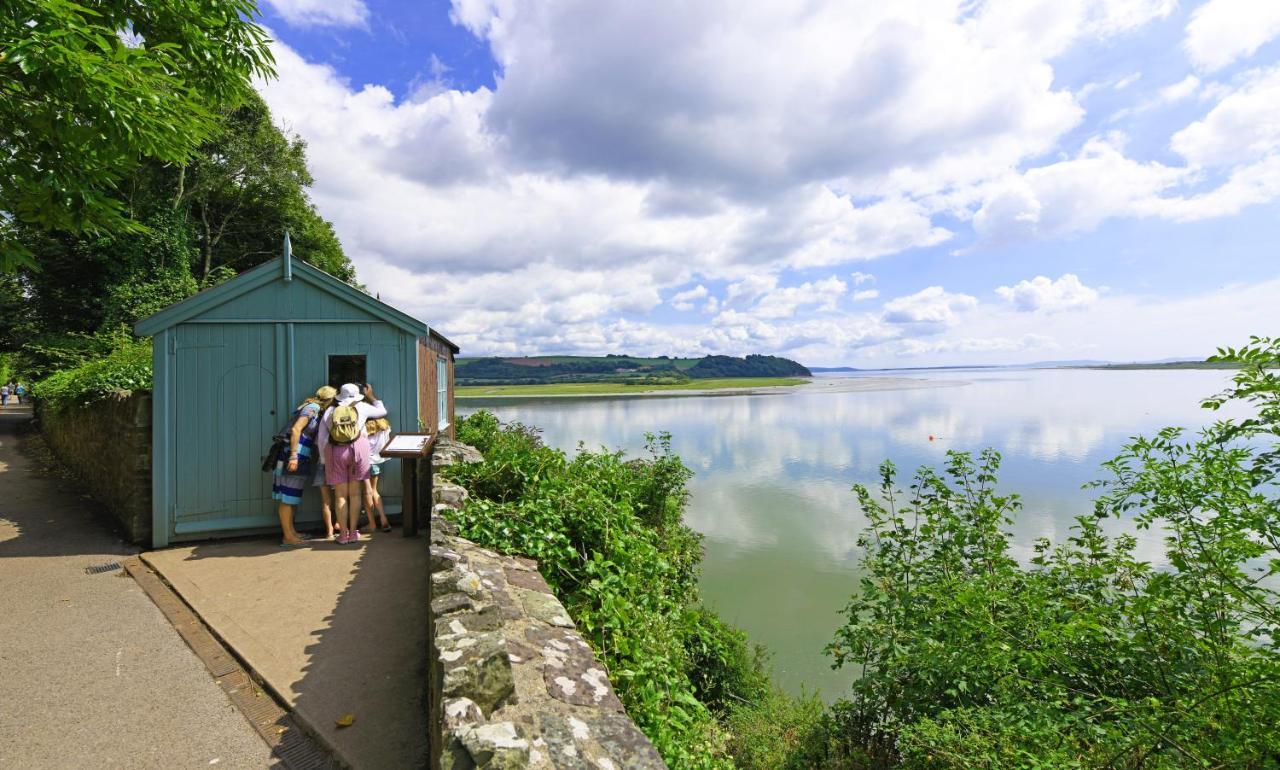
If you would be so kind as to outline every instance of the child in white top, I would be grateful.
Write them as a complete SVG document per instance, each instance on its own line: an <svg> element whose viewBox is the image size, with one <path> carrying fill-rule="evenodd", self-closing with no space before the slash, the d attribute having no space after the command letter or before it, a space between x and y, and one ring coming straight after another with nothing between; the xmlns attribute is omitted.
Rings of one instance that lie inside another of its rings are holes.
<svg viewBox="0 0 1280 770"><path fill-rule="evenodd" d="M369 525L372 530L375 524L374 517L375 509L381 524L381 532L390 532L391 528L385 513L379 489L379 482L383 463L387 460L380 454L390 441L390 422L384 418L368 419L365 427L370 443L370 478L364 482L364 504L369 517Z"/></svg>

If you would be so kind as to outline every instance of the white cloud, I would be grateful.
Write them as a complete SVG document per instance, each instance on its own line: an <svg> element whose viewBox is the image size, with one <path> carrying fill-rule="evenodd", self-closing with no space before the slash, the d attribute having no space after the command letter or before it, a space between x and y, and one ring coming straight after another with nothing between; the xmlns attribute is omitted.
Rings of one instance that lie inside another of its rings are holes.
<svg viewBox="0 0 1280 770"><path fill-rule="evenodd" d="M1255 159L1280 149L1280 67L1253 73L1242 86L1222 99L1203 120L1195 122L1173 135L1169 146L1194 166L1229 165Z"/></svg>
<svg viewBox="0 0 1280 770"><path fill-rule="evenodd" d="M940 286L932 286L915 293L889 301L884 306L884 318L888 323L909 324L925 324L951 326L958 322L959 314L976 307L978 303L977 299L969 295L947 292Z"/></svg>
<svg viewBox="0 0 1280 770"><path fill-rule="evenodd" d="M453 18L487 42L500 68L494 88L457 89L433 63L432 80L399 101L382 85L354 87L330 67L307 62L282 43L274 46L280 78L261 87L276 116L307 140L316 204L334 224L363 281L390 301L438 326L470 354L517 352L733 353L862 347L942 332L975 309L978 300L934 286L887 303L881 312L852 313L850 302L878 298L875 289L849 290L875 279L851 267L859 262L941 243L954 236L934 218L973 222L984 241L1084 233L1109 216L1160 216L1185 219L1233 209L1272 194L1264 166L1241 167L1222 187L1182 198L1160 197L1186 180L1189 171L1125 158L1118 137L1101 137L1067 160L1043 161L1084 117L1076 95L1056 84L1051 61L1075 44L1123 34L1170 12L1170 0L1066 0L975 4L966 0L820 1L801 10L788 2L631 5L517 4L511 0L454 0ZM673 308L716 316L713 324L657 326L644 317L665 299ZM275 5L338 19L368 19L363 4L284 3ZM788 286L785 277L814 267L839 275ZM727 286L721 299L705 287Z"/></svg>
<svg viewBox="0 0 1280 770"><path fill-rule="evenodd" d="M268 5L280 15L288 24L299 27L318 26L351 27L367 27L369 12L363 0L266 0Z"/></svg>
<svg viewBox="0 0 1280 770"><path fill-rule="evenodd" d="M1106 218L1118 216L1143 216L1157 213L1156 202L1160 193L1174 186L1184 178L1186 171L1156 163L1141 163L1125 157L1119 146L1119 137L1090 139L1076 158L1032 169L1020 176L1011 177L990 186L986 199L974 218L974 228L984 241L996 243L1030 237L1060 237L1090 231Z"/></svg>
<svg viewBox="0 0 1280 770"><path fill-rule="evenodd" d="M1158 93L1160 101L1164 103L1174 103L1194 95L1201 85L1200 79L1193 75L1189 75L1182 80L1160 89Z"/></svg>
<svg viewBox="0 0 1280 770"><path fill-rule="evenodd" d="M700 284L691 289L677 293L670 298L669 303L675 309L681 311L687 311L693 308L695 300L708 297L708 291L705 286Z"/></svg>
<svg viewBox="0 0 1280 770"><path fill-rule="evenodd" d="M996 289L996 294L1011 304L1017 310L1027 312L1037 311L1054 312L1071 309L1080 309L1088 306L1098 299L1098 290L1083 285L1076 275L1067 273L1056 280L1043 276L1038 276L1030 280L1023 280L1012 286L1001 286Z"/></svg>
<svg viewBox="0 0 1280 770"><path fill-rule="evenodd" d="M1280 34L1280 4L1270 0L1209 0L1195 10L1186 28L1184 47L1192 61L1202 70L1211 71L1219 69L1238 59L1251 56L1260 47Z"/></svg>
<svg viewBox="0 0 1280 770"><path fill-rule="evenodd" d="M816 282L807 282L797 286L775 289L771 290L763 296L752 310L752 314L757 317L773 319L791 317L802 307L815 306L820 310L834 310L838 301L846 292L847 286L843 281L833 276Z"/></svg>

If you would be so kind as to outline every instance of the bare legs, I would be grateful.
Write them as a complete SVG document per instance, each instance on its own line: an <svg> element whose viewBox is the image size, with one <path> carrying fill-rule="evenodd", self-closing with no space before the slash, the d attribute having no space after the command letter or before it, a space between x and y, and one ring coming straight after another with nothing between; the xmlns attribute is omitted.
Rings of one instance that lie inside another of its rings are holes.
<svg viewBox="0 0 1280 770"><path fill-rule="evenodd" d="M334 489L335 499L335 512L341 536L358 532L359 504L361 481L350 481L336 485Z"/></svg>
<svg viewBox="0 0 1280 770"><path fill-rule="evenodd" d="M335 528L334 521L333 499L334 497L332 488L327 485L320 486L320 493L322 500L322 514L324 523L326 530L326 540L333 540Z"/></svg>
<svg viewBox="0 0 1280 770"><path fill-rule="evenodd" d="M389 528L389 523L385 513L381 496L378 489L380 476L374 476L364 482L364 505L369 518L369 526L371 530L379 528L377 522L380 521L383 529ZM375 520L375 510L377 515L377 520Z"/></svg>
<svg viewBox="0 0 1280 770"><path fill-rule="evenodd" d="M299 544L303 542L294 528L294 511L293 506L283 502L279 502L277 507L277 511L281 526L282 532L282 542L286 544Z"/></svg>

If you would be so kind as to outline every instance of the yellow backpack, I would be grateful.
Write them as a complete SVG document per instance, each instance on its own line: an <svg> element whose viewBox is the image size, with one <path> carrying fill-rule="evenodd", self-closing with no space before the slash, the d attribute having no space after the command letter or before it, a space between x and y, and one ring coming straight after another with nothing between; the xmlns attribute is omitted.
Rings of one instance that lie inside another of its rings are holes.
<svg viewBox="0 0 1280 770"><path fill-rule="evenodd" d="M349 444L355 441L359 435L359 415L354 403L336 406L331 417L329 436L331 442L337 444Z"/></svg>

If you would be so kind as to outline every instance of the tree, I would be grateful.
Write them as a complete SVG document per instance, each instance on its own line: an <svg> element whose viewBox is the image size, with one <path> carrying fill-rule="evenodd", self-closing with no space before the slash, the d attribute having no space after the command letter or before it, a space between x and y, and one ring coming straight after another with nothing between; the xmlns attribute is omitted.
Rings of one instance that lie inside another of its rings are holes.
<svg viewBox="0 0 1280 770"><path fill-rule="evenodd" d="M251 21L257 10L255 0L164 0L142 3L131 0L107 0L78 4L65 0L15 0L0 8L0 270L32 263L32 255L17 238L20 224L78 235L141 231L142 225L129 214L119 187L144 159L183 165L219 129L218 110L240 103L251 91L250 78L271 76L273 64L265 31Z"/></svg>
<svg viewBox="0 0 1280 770"><path fill-rule="evenodd" d="M224 266L240 272L276 255L285 230L289 232L299 257L347 281L355 275L330 224L318 215L305 192L313 180L306 166L306 145L298 136L286 136L272 121L267 104L256 94L249 95L241 105L225 113L218 131L199 151L190 163L177 169L165 168L160 173L171 181L162 181L151 191L173 189L170 205L176 210L185 210L195 233L200 255L199 263L192 266L196 276L204 281L215 267Z"/></svg>

